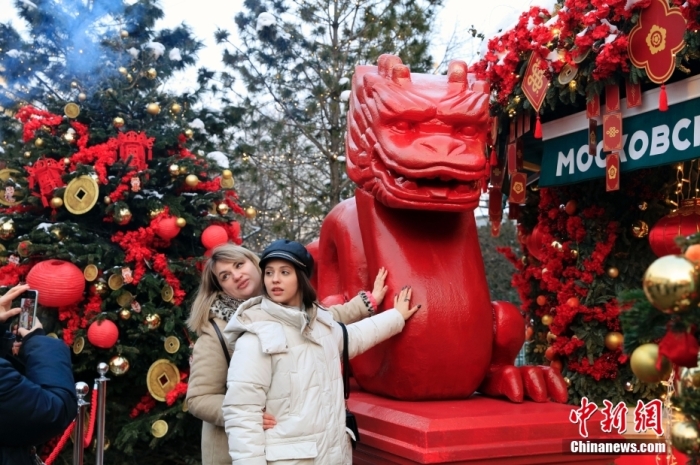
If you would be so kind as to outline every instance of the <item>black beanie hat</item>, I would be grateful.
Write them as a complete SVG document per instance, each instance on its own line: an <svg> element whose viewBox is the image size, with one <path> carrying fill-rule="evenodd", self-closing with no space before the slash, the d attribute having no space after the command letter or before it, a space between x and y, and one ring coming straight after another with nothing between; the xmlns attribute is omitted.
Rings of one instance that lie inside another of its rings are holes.
<svg viewBox="0 0 700 465"><path fill-rule="evenodd" d="M314 264L313 258L306 248L298 242L282 239L272 242L262 253L259 266L264 273L265 263L271 259L278 258L292 262L296 267L300 269L309 277L312 275Z"/></svg>

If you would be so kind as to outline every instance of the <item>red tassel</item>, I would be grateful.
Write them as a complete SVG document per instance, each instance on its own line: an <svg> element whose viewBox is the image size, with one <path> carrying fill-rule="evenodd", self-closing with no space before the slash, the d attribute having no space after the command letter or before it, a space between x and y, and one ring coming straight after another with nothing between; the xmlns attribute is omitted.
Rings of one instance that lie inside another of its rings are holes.
<svg viewBox="0 0 700 465"><path fill-rule="evenodd" d="M662 84L659 96L659 111L660 111L664 112L668 110L668 102L667 95L665 87L665 84Z"/></svg>
<svg viewBox="0 0 700 465"><path fill-rule="evenodd" d="M535 138L540 139L542 138L542 130L540 118L540 116L538 113L536 120L534 135Z"/></svg>
<svg viewBox="0 0 700 465"><path fill-rule="evenodd" d="M497 155L494 147L491 152L490 155L490 165L493 166L497 166L498 164Z"/></svg>

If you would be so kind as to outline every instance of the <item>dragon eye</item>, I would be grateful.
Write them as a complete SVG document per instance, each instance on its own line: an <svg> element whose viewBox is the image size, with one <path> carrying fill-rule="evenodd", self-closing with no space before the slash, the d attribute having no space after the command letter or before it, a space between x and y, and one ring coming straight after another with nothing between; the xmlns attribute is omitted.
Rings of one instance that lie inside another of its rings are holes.
<svg viewBox="0 0 700 465"><path fill-rule="evenodd" d="M407 132L407 131L411 130L411 124L405 121L399 121L392 124L392 129L399 132Z"/></svg>
<svg viewBox="0 0 700 465"><path fill-rule="evenodd" d="M477 135L477 128L473 126L469 125L460 128L458 131L461 134L468 137L473 137Z"/></svg>

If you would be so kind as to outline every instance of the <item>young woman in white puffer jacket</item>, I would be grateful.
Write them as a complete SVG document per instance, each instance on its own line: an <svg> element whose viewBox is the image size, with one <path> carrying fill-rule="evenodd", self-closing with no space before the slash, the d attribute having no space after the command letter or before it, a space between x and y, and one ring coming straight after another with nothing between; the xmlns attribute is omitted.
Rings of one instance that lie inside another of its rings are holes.
<svg viewBox="0 0 700 465"><path fill-rule="evenodd" d="M227 391L223 404L224 423L229 445L229 452L234 465L339 465L352 463L351 443L345 427L346 420L340 357L343 349L343 330L325 310L318 306L315 292L309 281L314 260L302 245L294 241L278 240L264 250L260 262L264 283L264 295L249 300L241 305L223 332L234 350L227 377ZM421 306L410 307L411 288L405 287L395 298L395 308L347 326L349 358L354 357L401 331L405 323ZM264 431L262 424L262 411L272 414L278 422L274 427Z"/></svg>

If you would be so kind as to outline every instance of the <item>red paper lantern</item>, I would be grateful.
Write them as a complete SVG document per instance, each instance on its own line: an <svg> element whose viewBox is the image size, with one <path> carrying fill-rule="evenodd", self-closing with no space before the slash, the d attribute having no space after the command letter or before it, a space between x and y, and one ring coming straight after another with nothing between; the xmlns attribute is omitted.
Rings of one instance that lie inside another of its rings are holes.
<svg viewBox="0 0 700 465"><path fill-rule="evenodd" d="M177 226L177 218L173 216L169 216L160 220L157 227L155 229L156 234L161 238L165 240L169 240L175 238L179 233L181 228Z"/></svg>
<svg viewBox="0 0 700 465"><path fill-rule="evenodd" d="M74 264L60 260L52 259L37 263L29 272L26 279L31 288L38 290L38 303L44 306L51 307L60 307L72 305L82 300L85 287L85 279L82 271Z"/></svg>
<svg viewBox="0 0 700 465"><path fill-rule="evenodd" d="M228 234L226 230L223 226L217 225L209 225L203 232L201 238L201 242L207 249L211 249L217 246L228 242Z"/></svg>
<svg viewBox="0 0 700 465"><path fill-rule="evenodd" d="M119 333L117 325L110 320L107 319L94 322L88 327L87 336L89 342L96 347L104 349L109 349L113 347L118 339Z"/></svg>
<svg viewBox="0 0 700 465"><path fill-rule="evenodd" d="M540 261L545 257L545 252L543 248L544 240L544 234L539 224L535 226L535 227L526 242L526 247L529 253L538 260Z"/></svg>
<svg viewBox="0 0 700 465"><path fill-rule="evenodd" d="M649 243L652 250L658 257L680 254L681 250L676 243L675 239L680 236L687 237L700 231L700 199L688 199L681 202L681 207L677 210L664 217L654 225L649 233Z"/></svg>

